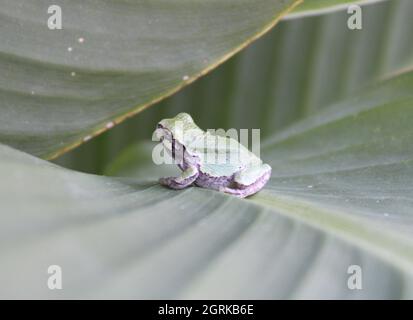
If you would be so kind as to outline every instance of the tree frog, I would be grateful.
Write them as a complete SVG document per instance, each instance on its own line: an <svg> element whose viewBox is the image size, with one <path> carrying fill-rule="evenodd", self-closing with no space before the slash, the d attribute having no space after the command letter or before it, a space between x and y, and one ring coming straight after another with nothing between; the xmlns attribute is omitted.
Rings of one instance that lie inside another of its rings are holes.
<svg viewBox="0 0 413 320"><path fill-rule="evenodd" d="M177 177L166 177L159 180L160 184L173 189L182 189L192 185L224 192L241 198L249 196L259 191L267 182L271 175L271 167L259 158L236 140L229 137L213 134L208 131L204 131L197 126L190 115L186 113L179 113L175 118L161 120L157 125L155 134L162 143L165 150L171 156L182 171L181 175Z"/></svg>

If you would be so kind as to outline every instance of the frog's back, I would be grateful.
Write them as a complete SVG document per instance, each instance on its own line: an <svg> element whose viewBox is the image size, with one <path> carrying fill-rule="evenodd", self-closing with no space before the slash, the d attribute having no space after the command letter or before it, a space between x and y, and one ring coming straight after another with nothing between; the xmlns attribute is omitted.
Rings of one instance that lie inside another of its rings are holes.
<svg viewBox="0 0 413 320"><path fill-rule="evenodd" d="M244 168L253 164L262 163L262 161L236 140L228 137L224 137L210 134L206 135L203 143L199 142L196 151L200 158L200 167L201 171L210 175L218 177L223 176L231 176Z"/></svg>

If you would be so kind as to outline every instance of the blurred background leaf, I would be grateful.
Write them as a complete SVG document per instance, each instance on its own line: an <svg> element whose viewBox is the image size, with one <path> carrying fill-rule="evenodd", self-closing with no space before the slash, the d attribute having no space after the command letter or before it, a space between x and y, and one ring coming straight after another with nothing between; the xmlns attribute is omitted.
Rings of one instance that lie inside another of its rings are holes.
<svg viewBox="0 0 413 320"><path fill-rule="evenodd" d="M0 51L0 67L3 77L0 87L1 112L0 125L0 141L44 158L51 159L87 141L125 119L141 111L149 105L171 94L213 68L269 29L285 13L300 2L299 0L219 1L152 1L40 0L36 2L1 0L0 13L3 17L2 21ZM47 8L51 5L60 5L63 11L64 30L47 30ZM319 12L319 8L330 7L342 4L342 0L328 2L316 0L305 2L299 12Z"/></svg>
<svg viewBox="0 0 413 320"><path fill-rule="evenodd" d="M296 18L300 18L304 16L313 15L317 15L334 11L346 9L352 4L361 5L374 4L381 1L387 1L385 0L305 0L301 5L296 8L286 17L287 19Z"/></svg>
<svg viewBox="0 0 413 320"><path fill-rule="evenodd" d="M312 114L337 100L351 95L355 91L387 74L413 64L413 42L411 38L413 7L412 1L406 0L386 1L363 7L363 30L352 31L347 28L348 15L345 10L324 15L283 21L273 30L216 70L187 87L175 95L145 111L137 117L122 124L58 160L59 164L82 171L101 174L114 157L127 146L137 141L150 139L155 126L160 119L173 116L181 111L189 112L202 128L260 128L263 138L289 125L295 121Z"/></svg>
<svg viewBox="0 0 413 320"><path fill-rule="evenodd" d="M300 0L241 0L220 1L212 0L176 1L154 0L149 1L103 0L39 0L35 1L15 0L0 0L1 28L0 57L0 102L2 115L0 119L0 141L40 157L52 158L78 145L126 118L135 114L150 104L176 91L225 60L271 27ZM47 10L50 5L59 5L62 9L63 30L49 30Z"/></svg>

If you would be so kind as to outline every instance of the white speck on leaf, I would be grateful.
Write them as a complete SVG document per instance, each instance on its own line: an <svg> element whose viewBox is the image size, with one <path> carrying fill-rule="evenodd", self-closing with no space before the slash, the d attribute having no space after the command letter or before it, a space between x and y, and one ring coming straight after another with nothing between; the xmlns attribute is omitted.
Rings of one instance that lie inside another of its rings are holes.
<svg viewBox="0 0 413 320"><path fill-rule="evenodd" d="M67 49L70 53L71 51L72 53L73 49L72 47L68 47Z"/></svg>
<svg viewBox="0 0 413 320"><path fill-rule="evenodd" d="M83 138L84 143L85 142L89 141L89 140L93 137L89 135Z"/></svg>
<svg viewBox="0 0 413 320"><path fill-rule="evenodd" d="M114 126L114 122L109 122L106 124L106 128L110 129L111 128Z"/></svg>
<svg viewBox="0 0 413 320"><path fill-rule="evenodd" d="M312 189L313 187L313 185L308 185L307 188Z"/></svg>
<svg viewBox="0 0 413 320"><path fill-rule="evenodd" d="M189 80L189 76L187 75L185 75L185 77L184 75L182 79L185 81Z"/></svg>
<svg viewBox="0 0 413 320"><path fill-rule="evenodd" d="M83 37L79 37L81 38L78 38L78 42L80 43L84 43L85 39Z"/></svg>
<svg viewBox="0 0 413 320"><path fill-rule="evenodd" d="M73 77L76 76L76 72L71 72L71 76Z"/></svg>

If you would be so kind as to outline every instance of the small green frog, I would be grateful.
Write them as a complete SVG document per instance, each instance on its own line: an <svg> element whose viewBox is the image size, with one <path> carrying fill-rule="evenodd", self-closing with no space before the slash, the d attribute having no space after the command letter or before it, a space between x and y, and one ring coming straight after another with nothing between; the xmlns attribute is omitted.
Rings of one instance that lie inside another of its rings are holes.
<svg viewBox="0 0 413 320"><path fill-rule="evenodd" d="M240 197L247 197L259 191L267 182L271 175L271 167L234 139L205 132L196 125L190 115L186 113L179 113L176 117L159 121L155 134L162 143L165 149L172 157L182 171L182 175L175 177L160 178L160 183L173 189L182 189L194 184L200 187L216 190Z"/></svg>

